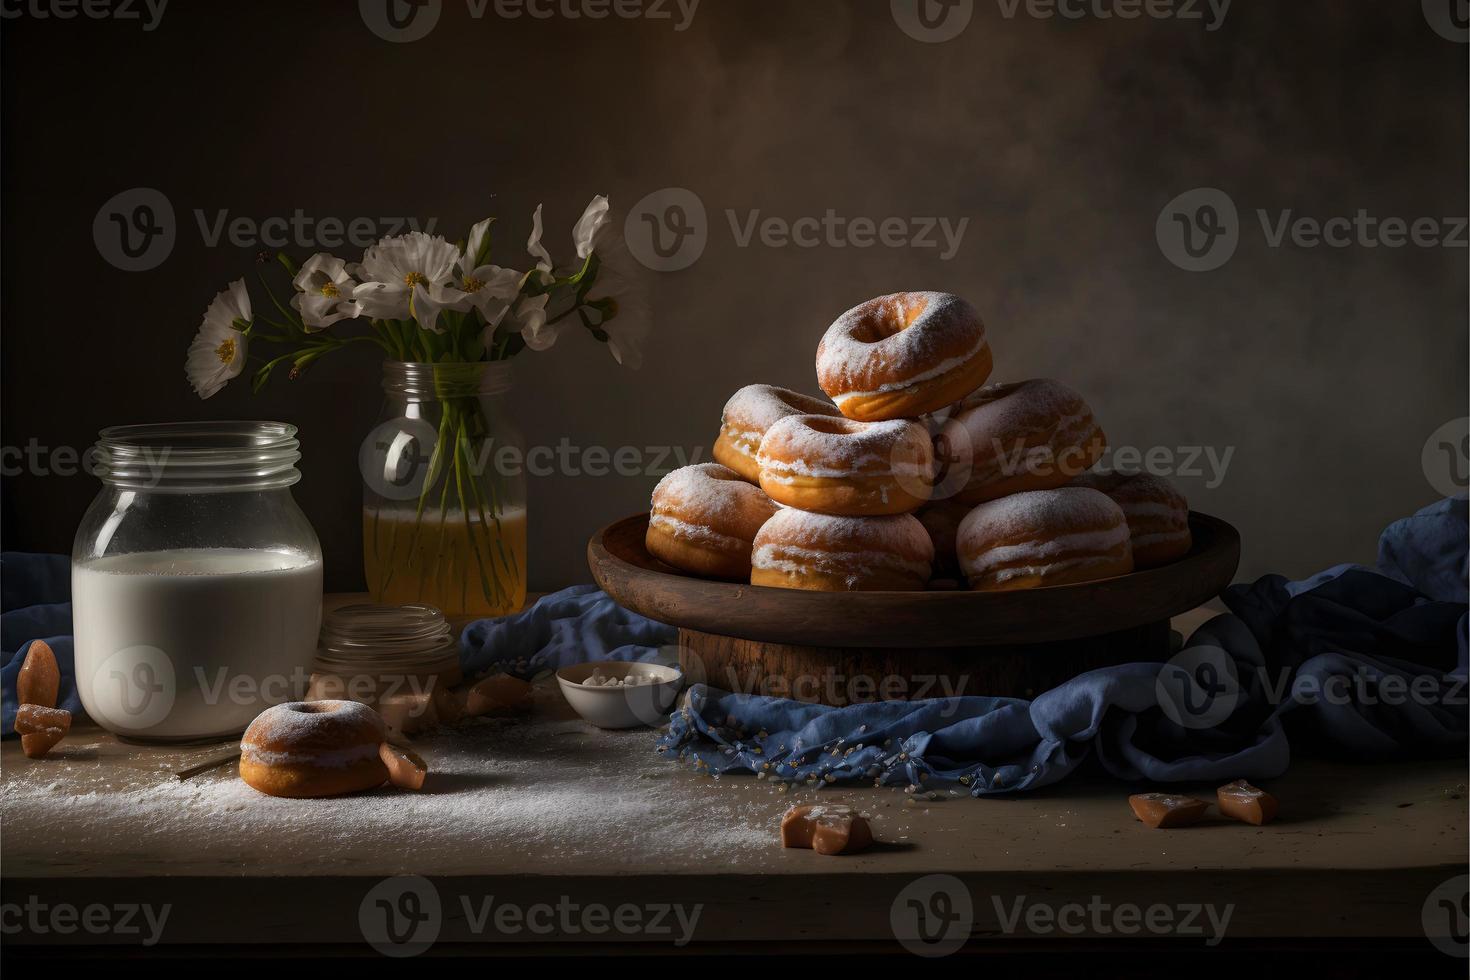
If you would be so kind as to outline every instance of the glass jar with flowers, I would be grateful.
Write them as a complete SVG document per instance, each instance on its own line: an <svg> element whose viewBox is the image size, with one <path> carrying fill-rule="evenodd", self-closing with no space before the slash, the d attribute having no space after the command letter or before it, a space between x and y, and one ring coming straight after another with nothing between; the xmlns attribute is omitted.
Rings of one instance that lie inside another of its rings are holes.
<svg viewBox="0 0 1470 980"><path fill-rule="evenodd" d="M385 409L358 451L363 480L364 569L374 602L431 604L452 617L498 615L516 611L524 602L527 583L526 498L520 439L507 408L511 360L524 350L545 351L567 326L579 326L608 347L618 363L637 368L647 321L624 245L612 235L609 202L595 197L572 231L576 261L558 270L542 241L542 208L536 208L526 248L535 266L524 272L492 264L490 218L475 224L464 241L456 243L418 231L379 240L354 264L321 252L298 264L283 252L274 257L292 278L295 294L283 303L261 274L271 310L255 314L243 278L215 297L187 354L186 374L200 398L209 398L242 372L257 344L285 345L285 351L260 362L252 374L257 392L279 370L299 378L319 359L355 343L373 343L384 351ZM369 329L346 333L343 322L364 322Z"/></svg>

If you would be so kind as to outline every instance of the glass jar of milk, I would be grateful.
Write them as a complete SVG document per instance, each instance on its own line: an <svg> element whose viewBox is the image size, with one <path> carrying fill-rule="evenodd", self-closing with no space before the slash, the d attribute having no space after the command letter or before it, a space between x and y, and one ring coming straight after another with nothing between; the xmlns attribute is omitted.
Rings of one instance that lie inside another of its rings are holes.
<svg viewBox="0 0 1470 980"><path fill-rule="evenodd" d="M237 736L264 707L301 696L317 643L322 601L322 555L317 537L289 490L300 478L295 426L266 422L201 422L107 428L96 445L96 471L103 484L77 531L72 554L72 594L77 682L82 703L95 722L125 738L143 741L203 741Z"/></svg>

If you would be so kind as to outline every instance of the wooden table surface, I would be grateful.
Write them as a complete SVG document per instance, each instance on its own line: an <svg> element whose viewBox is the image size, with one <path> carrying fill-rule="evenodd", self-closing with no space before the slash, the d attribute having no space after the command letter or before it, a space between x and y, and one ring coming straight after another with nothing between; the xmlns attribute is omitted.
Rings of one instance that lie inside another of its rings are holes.
<svg viewBox="0 0 1470 980"><path fill-rule="evenodd" d="M488 895L497 902L700 906L696 943L854 942L892 945L901 892L936 874L952 875L971 898L971 945L1072 935L1010 923L1016 910L1034 905L1229 909L1228 942L1290 937L1423 937L1423 905L1435 888L1466 869L1465 767L1460 761L1357 766L1301 760L1269 788L1282 800L1282 817L1264 829L1216 820L1182 831L1150 831L1133 819L1125 798L1134 788L1093 775L1013 798L974 799L957 795L912 804L902 790L862 787L784 792L754 777L703 777L655 752L653 731L602 732L572 716L553 683L538 685L532 712L516 719L482 720L417 741L433 772L422 795L385 790L338 800L288 801L260 796L239 781L233 766L181 783L174 772L220 753L217 747L163 748L128 745L83 724L47 760L25 760L15 739L0 748L4 904L154 904L171 908L163 943L363 943L366 915L383 878L425 875L443 911L437 938L442 944L567 941L668 943L663 934L610 935L558 928L552 935L492 927L474 912ZM779 847L776 827L787 806L808 800L847 801L869 812L882 847L864 855L834 858ZM116 935L24 929L7 943L118 942ZM1083 917L1078 934L1119 938L1108 918ZM1200 610L1175 624L1186 631L1209 615ZM1213 796L1213 785L1184 789Z"/></svg>

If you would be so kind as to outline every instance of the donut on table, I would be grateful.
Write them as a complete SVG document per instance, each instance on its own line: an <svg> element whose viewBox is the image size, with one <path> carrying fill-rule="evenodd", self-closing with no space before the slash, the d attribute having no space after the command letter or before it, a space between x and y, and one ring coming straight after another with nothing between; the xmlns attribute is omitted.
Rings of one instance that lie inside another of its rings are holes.
<svg viewBox="0 0 1470 980"><path fill-rule="evenodd" d="M1135 569L1144 569L1172 563L1187 555L1193 543L1188 519L1189 507L1185 498L1168 480L1146 473L1088 473L1076 477L1070 485L1091 488L1104 493L1121 508L1129 527Z"/></svg>
<svg viewBox="0 0 1470 980"><path fill-rule="evenodd" d="M1107 447L1106 437L1084 399L1072 389L1051 379L986 386L967 397L936 439L941 491L971 505L1020 492L1061 487L1095 464Z"/></svg>
<svg viewBox="0 0 1470 980"><path fill-rule="evenodd" d="M760 443L768 429L780 419L794 415L824 415L837 417L841 414L834 405L824 399L769 385L755 384L740 389L728 401L722 413L721 429L713 450L715 461L733 470L750 483L759 483L759 467L757 456Z"/></svg>
<svg viewBox="0 0 1470 980"><path fill-rule="evenodd" d="M326 797L372 789L387 781L389 773L379 754L388 732L382 719L372 708L354 701L326 700L288 703L271 706L254 719L241 738L240 778L258 791L272 796L298 798Z"/></svg>
<svg viewBox="0 0 1470 980"><path fill-rule="evenodd" d="M932 488L934 461L932 441L922 425L906 420L866 423L840 417L801 415L781 419L769 428L758 453L761 487L775 502L803 510L843 516L873 516L913 512L927 500Z"/></svg>
<svg viewBox="0 0 1470 980"><path fill-rule="evenodd" d="M980 504L961 523L957 537L958 560L974 591L1003 591L1078 583L1123 575L1133 570L1129 529L1121 509L1103 493L1079 486L1049 490L1029 491Z"/></svg>
<svg viewBox="0 0 1470 980"><path fill-rule="evenodd" d="M931 292L909 292L874 298L846 312L827 331L817 348L816 367L820 385L845 416L864 422L916 417L948 406L982 385L992 370L993 360L982 320L971 305L955 295Z"/></svg>
<svg viewBox="0 0 1470 980"><path fill-rule="evenodd" d="M717 463L703 463L677 469L663 478L653 492L649 525L645 541L648 552L675 568L709 577L744 580L750 575L752 542L759 528L776 512L777 506L761 489L742 480L737 472Z"/></svg>
<svg viewBox="0 0 1470 980"><path fill-rule="evenodd" d="M752 585L819 591L922 591L930 577L933 548L922 525L911 515L868 517L840 517L783 508L763 526L755 537L751 578Z"/></svg>

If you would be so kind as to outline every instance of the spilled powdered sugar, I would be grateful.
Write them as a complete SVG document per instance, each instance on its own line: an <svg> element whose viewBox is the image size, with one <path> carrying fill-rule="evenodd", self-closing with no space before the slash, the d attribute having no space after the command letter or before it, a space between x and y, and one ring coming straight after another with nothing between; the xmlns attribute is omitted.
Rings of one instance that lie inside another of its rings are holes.
<svg viewBox="0 0 1470 980"><path fill-rule="evenodd" d="M489 854L508 868L520 861L519 874L615 864L641 870L671 865L669 840L679 840L679 853L700 860L733 860L774 847L776 805L708 795L707 780L673 765L654 752L654 731L604 732L579 721L481 721L416 741L413 748L428 760L431 775L419 793L386 788L339 798L296 800L265 796L240 781L232 764L182 783L172 775L177 763L150 762L149 750L110 743L67 743L47 760L8 767L0 784L6 834L46 868L69 866L77 873L109 874L119 862L167 875L194 860L235 866L252 853L293 875L359 874L366 859L378 873L454 874ZM37 869L12 860L6 870L12 874L35 873ZM197 749L202 762L228 746ZM561 697L546 689L537 698Z"/></svg>

